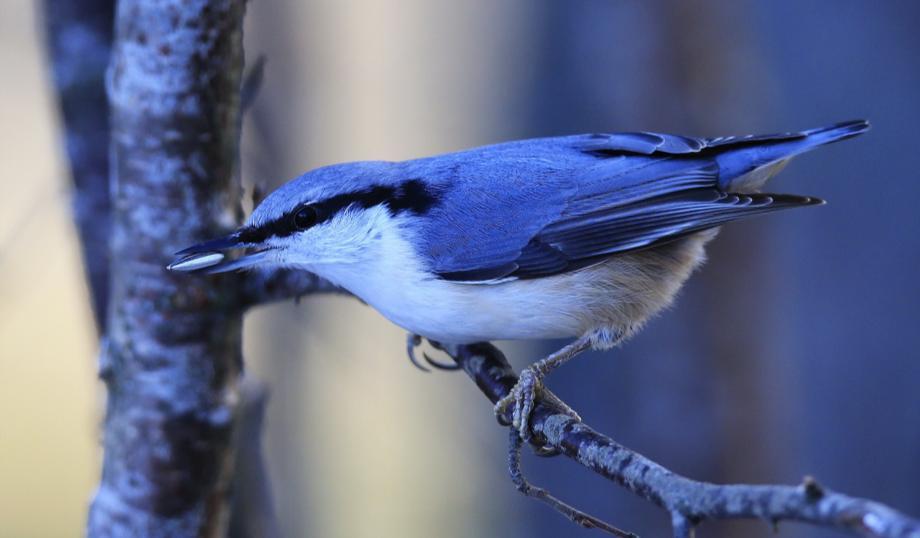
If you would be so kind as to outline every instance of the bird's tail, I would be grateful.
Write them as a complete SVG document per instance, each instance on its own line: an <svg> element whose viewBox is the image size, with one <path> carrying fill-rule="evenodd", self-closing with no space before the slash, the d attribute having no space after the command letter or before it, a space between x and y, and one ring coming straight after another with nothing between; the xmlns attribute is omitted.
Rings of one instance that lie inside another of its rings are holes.
<svg viewBox="0 0 920 538"><path fill-rule="evenodd" d="M719 185L722 190L733 192L746 192L755 190L780 170L791 158L820 146L856 136L868 130L870 124L864 120L855 120L824 127L807 130L797 133L716 139L710 141L710 146L720 152L716 158L720 168Z"/></svg>

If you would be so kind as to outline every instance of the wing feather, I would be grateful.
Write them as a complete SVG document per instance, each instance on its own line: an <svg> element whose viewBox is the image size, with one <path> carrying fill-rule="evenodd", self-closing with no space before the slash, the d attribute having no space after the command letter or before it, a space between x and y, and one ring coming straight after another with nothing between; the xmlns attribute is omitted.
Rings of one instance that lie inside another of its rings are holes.
<svg viewBox="0 0 920 538"><path fill-rule="evenodd" d="M801 196L723 192L720 188L720 168L717 157L728 148L771 143L802 138L802 133L709 139L650 133L622 133L571 136L502 144L456 154L455 160L413 162L406 172L440 181L445 190L442 204L428 215L422 252L429 256L432 271L445 280L473 283L491 283L507 280L545 277L585 267L615 254L646 248L737 219L798 206L818 204L820 200Z"/></svg>
<svg viewBox="0 0 920 538"><path fill-rule="evenodd" d="M788 208L822 203L818 199L792 195L754 194L741 195L721 192L716 189L699 189L623 207L618 207L583 218L569 219L551 224L533 238L516 261L517 268L510 274L519 278L535 278L578 269L595 263L611 255L649 247L734 220Z"/></svg>

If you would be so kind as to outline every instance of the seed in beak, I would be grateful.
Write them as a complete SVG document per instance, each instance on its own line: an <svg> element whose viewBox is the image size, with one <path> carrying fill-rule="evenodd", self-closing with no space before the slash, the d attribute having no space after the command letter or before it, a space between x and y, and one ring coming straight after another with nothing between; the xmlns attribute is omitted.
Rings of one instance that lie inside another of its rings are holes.
<svg viewBox="0 0 920 538"><path fill-rule="evenodd" d="M199 254L195 254L176 261L167 266L167 270L174 271L189 272L198 270L216 265L224 260L225 255L218 252L207 252Z"/></svg>

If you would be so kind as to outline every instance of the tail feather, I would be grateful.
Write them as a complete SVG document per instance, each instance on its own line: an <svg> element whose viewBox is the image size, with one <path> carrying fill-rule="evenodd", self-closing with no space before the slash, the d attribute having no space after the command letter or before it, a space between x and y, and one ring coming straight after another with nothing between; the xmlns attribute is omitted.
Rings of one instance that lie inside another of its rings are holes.
<svg viewBox="0 0 920 538"><path fill-rule="evenodd" d="M851 120L824 127L803 131L802 134L808 139L814 140L814 145L821 145L851 138L863 133L867 131L870 127L869 121L863 120Z"/></svg>
<svg viewBox="0 0 920 538"><path fill-rule="evenodd" d="M868 130L870 124L864 120L854 120L795 133L746 138L717 140L713 145L720 148L720 152L716 159L720 167L719 187L727 191L746 192L758 189L768 179L783 167L789 159L823 145L854 137Z"/></svg>

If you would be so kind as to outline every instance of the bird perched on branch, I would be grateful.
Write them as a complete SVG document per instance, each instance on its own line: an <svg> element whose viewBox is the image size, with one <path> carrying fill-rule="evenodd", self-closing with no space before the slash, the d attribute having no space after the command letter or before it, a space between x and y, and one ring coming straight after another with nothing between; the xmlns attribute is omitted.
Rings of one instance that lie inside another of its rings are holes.
<svg viewBox="0 0 920 538"><path fill-rule="evenodd" d="M529 436L528 419L545 374L588 348L605 349L619 344L669 303L690 274L704 260L704 246L725 222L789 208L823 204L817 197L759 192L763 184L793 157L816 147L860 134L869 129L866 121L855 121L794 133L738 137L696 138L646 132L578 135L509 142L438 156L401 162L358 162L329 166L306 173L279 188L258 205L245 225L226 236L182 250L170 270L214 273L261 266L294 268L314 272L353 293L410 333L410 349L418 334L438 343L460 344L501 339L577 338L572 343L522 371L517 387L494 410L502 418L511 406L513 424L524 438Z"/></svg>

